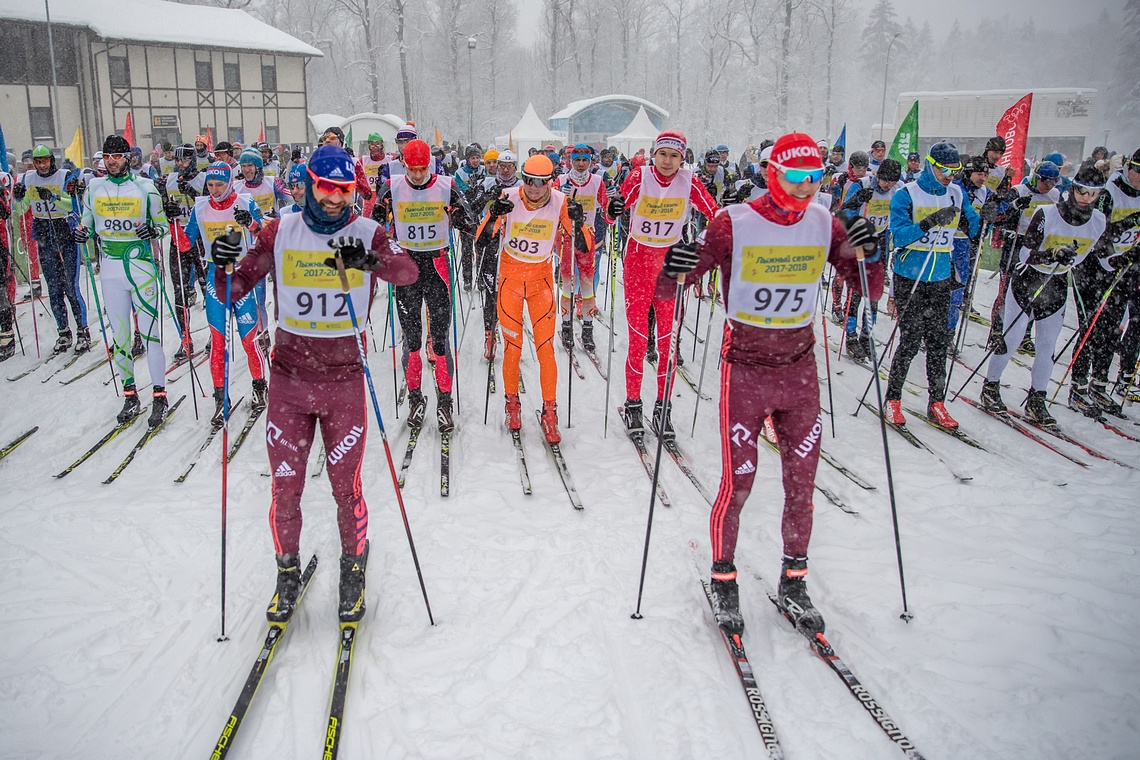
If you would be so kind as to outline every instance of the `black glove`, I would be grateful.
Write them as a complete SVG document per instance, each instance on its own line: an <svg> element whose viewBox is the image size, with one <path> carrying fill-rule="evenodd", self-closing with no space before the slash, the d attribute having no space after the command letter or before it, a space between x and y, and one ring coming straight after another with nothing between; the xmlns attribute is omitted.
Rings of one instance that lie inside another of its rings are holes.
<svg viewBox="0 0 1140 760"><path fill-rule="evenodd" d="M958 208L952 205L948 207L941 208L924 218L920 223L920 228L925 232L935 227L943 226L953 221L958 212Z"/></svg>
<svg viewBox="0 0 1140 760"><path fill-rule="evenodd" d="M699 261L695 243L679 242L670 247L664 257L663 270L666 276L676 279L680 275L686 274L694 270Z"/></svg>
<svg viewBox="0 0 1140 760"><path fill-rule="evenodd" d="M988 346L992 353L998 355L1004 355L1008 353L1008 349L1004 337L1003 333L994 333L989 339Z"/></svg>
<svg viewBox="0 0 1140 760"><path fill-rule="evenodd" d="M877 248L876 233L874 224L864 217L855 216L842 221L847 232L848 239L854 248L861 247L872 252Z"/></svg>
<svg viewBox="0 0 1140 760"><path fill-rule="evenodd" d="M191 186L189 181L180 177L176 183L179 190L182 194L192 199L197 197L198 194L196 190Z"/></svg>
<svg viewBox="0 0 1140 760"><path fill-rule="evenodd" d="M994 222L997 216L997 212L996 201L991 200L984 203L979 214L985 223L990 223Z"/></svg>
<svg viewBox="0 0 1140 760"><path fill-rule="evenodd" d="M243 227L248 229L253 224L253 218L248 209L237 207L234 211L234 220Z"/></svg>
<svg viewBox="0 0 1140 760"><path fill-rule="evenodd" d="M348 236L343 236L328 240L328 246L336 251L342 261L345 268L355 269L372 272L379 264L379 258L377 253L366 249L362 239ZM336 269L336 257L330 257L325 260L326 266Z"/></svg>
<svg viewBox="0 0 1140 760"><path fill-rule="evenodd" d="M864 204L871 200L874 194L874 188L862 188L854 194L854 198L859 205Z"/></svg>
<svg viewBox="0 0 1140 760"><path fill-rule="evenodd" d="M47 188L42 186L38 186L35 188L41 200L51 200L55 197L53 193Z"/></svg>
<svg viewBox="0 0 1140 760"><path fill-rule="evenodd" d="M182 212L182 208L180 204L172 199L168 199L164 205L164 210L168 218L173 219L181 216Z"/></svg>
<svg viewBox="0 0 1140 760"><path fill-rule="evenodd" d="M712 178L702 177L701 180L705 188L711 196L715 199L717 194L717 192L714 180Z"/></svg>
<svg viewBox="0 0 1140 760"><path fill-rule="evenodd" d="M1027 209L1031 202L1031 197L1027 195L1025 196L1020 196L1015 200L1010 204L1019 211L1023 211Z"/></svg>
<svg viewBox="0 0 1140 760"><path fill-rule="evenodd" d="M156 227L148 223L136 225L135 232L136 236L141 240L151 240L159 236L159 232Z"/></svg>
<svg viewBox="0 0 1140 760"><path fill-rule="evenodd" d="M514 203L503 195L499 195L491 204L490 209L490 215L492 219L498 218L511 212L514 208Z"/></svg>
<svg viewBox="0 0 1140 760"><path fill-rule="evenodd" d="M22 201L26 194L26 186L22 183L16 183L13 189L13 195L14 199L18 201Z"/></svg>
<svg viewBox="0 0 1140 760"><path fill-rule="evenodd" d="M226 233L213 241L210 253L212 261L217 265L226 267L237 263L242 251L241 243L242 237L240 231L230 227Z"/></svg>
<svg viewBox="0 0 1140 760"><path fill-rule="evenodd" d="M607 206L607 212L611 219L615 219L625 212L625 203L624 198L620 195L616 195L610 199Z"/></svg>
<svg viewBox="0 0 1140 760"><path fill-rule="evenodd" d="M1052 261L1060 265L1068 266L1072 264L1078 255L1078 249L1072 244L1049 250Z"/></svg>
<svg viewBox="0 0 1140 760"><path fill-rule="evenodd" d="M88 242L89 237L89 233L87 229L80 225L75 228L72 232L72 240L76 243L80 244Z"/></svg>
<svg viewBox="0 0 1140 760"><path fill-rule="evenodd" d="M575 200L572 199L567 202L567 213L572 222L576 224L584 223L585 218L585 213L582 205Z"/></svg>

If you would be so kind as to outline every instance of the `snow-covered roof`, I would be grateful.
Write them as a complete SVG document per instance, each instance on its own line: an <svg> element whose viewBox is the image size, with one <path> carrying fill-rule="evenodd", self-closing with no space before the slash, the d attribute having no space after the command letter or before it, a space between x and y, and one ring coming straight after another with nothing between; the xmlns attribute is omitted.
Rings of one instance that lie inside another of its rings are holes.
<svg viewBox="0 0 1140 760"><path fill-rule="evenodd" d="M509 134L516 140L522 139L527 140L540 140L553 141L559 139L538 116L532 103L528 103L526 110L516 125L511 129Z"/></svg>
<svg viewBox="0 0 1140 760"><path fill-rule="evenodd" d="M1022 88L1016 89L979 90L963 91L930 91L904 92L899 94L899 100L941 97L950 98L985 97L1004 97L1015 96L1019 98L1031 92L1036 95L1060 95L1083 94L1096 94L1096 90L1092 88Z"/></svg>
<svg viewBox="0 0 1140 760"><path fill-rule="evenodd" d="M634 118L628 126L619 133L610 137L610 141L619 140L624 140L655 139L660 130L653 125L646 112L644 107L641 106Z"/></svg>
<svg viewBox="0 0 1140 760"><path fill-rule="evenodd" d="M333 126L340 127L345 121L344 117L335 114L323 113L318 114L312 114L307 116L317 135L323 134L326 129Z"/></svg>
<svg viewBox="0 0 1140 760"><path fill-rule="evenodd" d="M320 50L239 10L176 3L163 0L50 0L51 23L86 28L102 39L186 47L220 48L319 57L324 57ZM43 23L46 19L44 3L21 0L0 0L0 18Z"/></svg>
<svg viewBox="0 0 1140 760"><path fill-rule="evenodd" d="M591 106L608 101L627 102L636 104L661 114L662 118L668 118L670 112L651 102L634 96L618 94L612 94L572 102L563 109L552 115L548 119L569 119L581 111Z"/></svg>

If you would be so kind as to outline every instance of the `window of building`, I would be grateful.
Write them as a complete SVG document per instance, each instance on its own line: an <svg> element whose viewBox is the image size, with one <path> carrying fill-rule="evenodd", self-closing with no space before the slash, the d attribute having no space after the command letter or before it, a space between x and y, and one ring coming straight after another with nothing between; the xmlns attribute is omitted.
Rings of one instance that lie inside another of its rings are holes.
<svg viewBox="0 0 1140 760"><path fill-rule="evenodd" d="M275 64L262 64L262 91L268 93L273 93L277 91L277 77Z"/></svg>
<svg viewBox="0 0 1140 760"><path fill-rule="evenodd" d="M242 129L229 129L227 140L232 143L236 142L244 144L244 133Z"/></svg>
<svg viewBox="0 0 1140 760"><path fill-rule="evenodd" d="M227 63L223 63L224 86L225 90L232 93L240 92L241 88L240 68L238 63Z"/></svg>
<svg viewBox="0 0 1140 760"><path fill-rule="evenodd" d="M45 107L31 107L29 110L31 131L33 140L37 142L43 140L55 140L55 129L52 108L49 106Z"/></svg>
<svg viewBox="0 0 1140 760"><path fill-rule="evenodd" d="M201 91L212 91L214 88L212 61L195 61L195 70L196 88Z"/></svg>
<svg viewBox="0 0 1140 760"><path fill-rule="evenodd" d="M125 56L109 56L108 60L109 76L111 87L126 88L130 87L130 78L129 59Z"/></svg>
<svg viewBox="0 0 1140 760"><path fill-rule="evenodd" d="M27 73L26 64L27 46L26 31L18 24L3 23L0 27L0 83L9 84L24 83Z"/></svg>
<svg viewBox="0 0 1140 760"><path fill-rule="evenodd" d="M272 144L276 144L280 142L280 131L278 126L265 126L265 141Z"/></svg>

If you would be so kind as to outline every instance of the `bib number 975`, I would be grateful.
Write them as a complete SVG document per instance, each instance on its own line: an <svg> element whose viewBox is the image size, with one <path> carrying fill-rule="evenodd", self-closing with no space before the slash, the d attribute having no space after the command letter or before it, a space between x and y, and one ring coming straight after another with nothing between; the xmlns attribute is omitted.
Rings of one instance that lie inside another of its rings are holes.
<svg viewBox="0 0 1140 760"><path fill-rule="evenodd" d="M804 297L807 292L807 288L799 287L792 288L786 287L779 287L771 288L764 286L756 287L754 294L757 312L781 313L798 313L802 311L804 304ZM787 303L790 297L791 305ZM789 306L785 312L785 305Z"/></svg>
<svg viewBox="0 0 1140 760"><path fill-rule="evenodd" d="M320 317L343 317L348 315L347 305L349 295L344 293L332 293L335 311L330 315L329 310L329 293L319 293L315 296L308 292L299 292L296 298L300 316L309 316L317 307Z"/></svg>

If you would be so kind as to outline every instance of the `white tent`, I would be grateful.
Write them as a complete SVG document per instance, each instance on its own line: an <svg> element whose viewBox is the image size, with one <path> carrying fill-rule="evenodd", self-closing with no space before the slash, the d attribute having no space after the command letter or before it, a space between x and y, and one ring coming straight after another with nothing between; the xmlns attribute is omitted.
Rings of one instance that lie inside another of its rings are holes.
<svg viewBox="0 0 1140 760"><path fill-rule="evenodd" d="M607 142L608 146L614 147L627 157L631 157L639 150L644 148L647 152L651 151L654 140L660 131L650 120L643 106L641 106L630 124L619 133L608 138Z"/></svg>
<svg viewBox="0 0 1140 760"><path fill-rule="evenodd" d="M528 103L525 113L509 133L496 138L495 143L500 146L507 146L509 141L513 141L514 152L524 160L530 148L542 148L548 144L553 144L556 148L561 147L561 142L557 135L547 128L537 114L532 103Z"/></svg>

